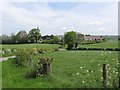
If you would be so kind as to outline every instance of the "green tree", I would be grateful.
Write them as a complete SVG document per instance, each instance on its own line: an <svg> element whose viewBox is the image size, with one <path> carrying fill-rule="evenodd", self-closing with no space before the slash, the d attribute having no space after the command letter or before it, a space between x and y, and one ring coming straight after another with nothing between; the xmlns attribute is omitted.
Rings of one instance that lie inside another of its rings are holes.
<svg viewBox="0 0 120 90"><path fill-rule="evenodd" d="M60 42L60 38L58 36L54 36L52 40L53 45L54 44L58 44Z"/></svg>
<svg viewBox="0 0 120 90"><path fill-rule="evenodd" d="M13 33L12 32L10 39L11 37L11 42L12 44L16 43L16 35Z"/></svg>
<svg viewBox="0 0 120 90"><path fill-rule="evenodd" d="M1 37L1 43L4 44L10 44L11 42L11 37L7 35L3 34Z"/></svg>
<svg viewBox="0 0 120 90"><path fill-rule="evenodd" d="M28 37L31 43L32 41L32 43L35 42L37 43L41 36L40 30L37 26L37 28L34 28L30 31L29 32Z"/></svg>
<svg viewBox="0 0 120 90"><path fill-rule="evenodd" d="M76 33L73 31L65 33L64 37L64 41L66 45L67 43L67 47L69 50L73 49L73 48L75 44L76 39L75 41L76 37Z"/></svg>
<svg viewBox="0 0 120 90"><path fill-rule="evenodd" d="M27 38L27 32L23 30L22 30L18 32L15 37L16 41L16 43L27 43L28 39Z"/></svg>

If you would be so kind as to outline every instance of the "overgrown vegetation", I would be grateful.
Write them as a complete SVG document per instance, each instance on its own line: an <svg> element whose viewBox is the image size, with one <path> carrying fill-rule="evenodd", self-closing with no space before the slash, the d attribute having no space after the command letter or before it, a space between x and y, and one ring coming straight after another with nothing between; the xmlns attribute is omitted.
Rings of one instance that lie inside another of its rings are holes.
<svg viewBox="0 0 120 90"><path fill-rule="evenodd" d="M16 54L16 57L14 63L15 63L17 67L20 67L29 66L27 65L31 66L32 64L32 59L31 54L32 56L32 51L31 50L19 49Z"/></svg>
<svg viewBox="0 0 120 90"><path fill-rule="evenodd" d="M34 78L46 75L49 75L51 67L51 64L53 60L53 58L48 58L50 57L46 58L38 58L38 60L37 64L30 68L30 70L26 73L25 77L28 78Z"/></svg>

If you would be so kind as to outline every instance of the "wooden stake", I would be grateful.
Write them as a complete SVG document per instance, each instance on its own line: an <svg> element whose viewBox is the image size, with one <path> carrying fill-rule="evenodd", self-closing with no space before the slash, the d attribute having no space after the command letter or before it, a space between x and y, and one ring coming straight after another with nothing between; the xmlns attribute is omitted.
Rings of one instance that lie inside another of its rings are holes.
<svg viewBox="0 0 120 90"><path fill-rule="evenodd" d="M103 88L106 88L106 84L107 76L107 65L105 64L104 63L102 68L103 72L102 75L103 73Z"/></svg>

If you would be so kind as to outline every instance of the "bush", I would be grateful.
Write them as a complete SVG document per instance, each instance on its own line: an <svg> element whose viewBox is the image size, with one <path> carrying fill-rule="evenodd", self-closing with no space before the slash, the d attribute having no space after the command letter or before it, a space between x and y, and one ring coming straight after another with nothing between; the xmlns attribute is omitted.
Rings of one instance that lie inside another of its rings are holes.
<svg viewBox="0 0 120 90"><path fill-rule="evenodd" d="M27 50L23 49L19 49L16 54L16 56L15 63L17 67L22 67L27 65L31 60L30 55L32 53Z"/></svg>

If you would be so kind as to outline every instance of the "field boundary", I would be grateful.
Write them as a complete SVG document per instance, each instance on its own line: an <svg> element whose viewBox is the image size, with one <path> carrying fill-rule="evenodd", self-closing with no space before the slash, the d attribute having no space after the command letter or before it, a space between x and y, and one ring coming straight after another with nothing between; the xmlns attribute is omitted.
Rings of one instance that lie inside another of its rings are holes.
<svg viewBox="0 0 120 90"><path fill-rule="evenodd" d="M77 48L75 49L71 49L74 50L83 50L90 51L88 50L100 51L120 51L120 48Z"/></svg>

